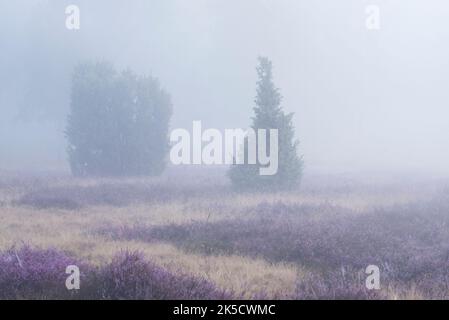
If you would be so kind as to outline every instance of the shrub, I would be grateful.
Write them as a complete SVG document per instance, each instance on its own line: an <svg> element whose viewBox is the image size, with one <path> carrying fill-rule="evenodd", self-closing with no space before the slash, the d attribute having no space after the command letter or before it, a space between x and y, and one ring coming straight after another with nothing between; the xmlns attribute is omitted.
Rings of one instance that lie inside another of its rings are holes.
<svg viewBox="0 0 449 320"><path fill-rule="evenodd" d="M52 249L43 250L39 249L34 249L28 246L25 246L18 250L13 248L5 252L0 255L0 299L66 299L76 297L77 291L68 291L65 285L65 281L68 275L65 272L68 265L76 265L80 267L80 270L86 270L84 265L62 252ZM84 277L84 273L81 273L81 277Z"/></svg>
<svg viewBox="0 0 449 320"><path fill-rule="evenodd" d="M42 250L25 246L18 250L12 249L0 254L0 299L232 299L231 294L219 289L212 283L204 279L188 275L172 273L144 259L142 254L135 252L122 252L115 256L111 263L100 267L93 267L69 256L62 252L52 249ZM65 285L68 276L65 272L68 265L77 265L80 270L80 290L68 290Z"/></svg>
<svg viewBox="0 0 449 320"><path fill-rule="evenodd" d="M223 291L218 289L211 283L205 280L182 274L174 274L145 260L141 254L137 252L127 252L125 251L117 255L110 264L103 268L96 274L92 283L94 285L95 297L102 299L182 299L229 299L231 296Z"/></svg>

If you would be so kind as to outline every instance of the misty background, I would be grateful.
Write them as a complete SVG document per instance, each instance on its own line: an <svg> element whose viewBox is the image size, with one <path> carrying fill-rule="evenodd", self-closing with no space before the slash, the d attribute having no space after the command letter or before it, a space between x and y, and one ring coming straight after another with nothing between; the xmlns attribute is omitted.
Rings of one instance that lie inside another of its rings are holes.
<svg viewBox="0 0 449 320"><path fill-rule="evenodd" d="M294 122L305 162L305 171L335 172L358 171L416 171L440 174L449 172L449 4L442 0L402 0L398 1L376 0L311 1L301 0L135 0L131 1L107 0L64 1L26 0L0 0L0 170L68 170L64 130L69 104L71 71L79 61L103 59L113 62L119 69L130 68L139 74L151 74L159 79L163 88L171 94L174 110L171 127L191 129L192 121L201 120L204 128L248 128L254 104L257 56L266 55L273 61L275 82L284 96L283 106L286 111L295 113ZM78 5L81 11L81 30L72 31L65 28L65 7L71 4ZM373 3L381 9L381 30L367 31L365 8Z"/></svg>

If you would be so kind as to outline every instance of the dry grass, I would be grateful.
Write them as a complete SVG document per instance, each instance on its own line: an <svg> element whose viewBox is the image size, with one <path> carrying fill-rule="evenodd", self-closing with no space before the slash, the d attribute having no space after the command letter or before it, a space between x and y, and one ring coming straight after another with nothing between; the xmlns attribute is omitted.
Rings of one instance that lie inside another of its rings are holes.
<svg viewBox="0 0 449 320"><path fill-rule="evenodd" d="M180 203L175 202L159 205L149 205L141 204L124 207L104 206L96 206L75 210L48 209L39 210L26 206L19 206L8 204L0 208L0 249L6 249L22 243L30 244L43 248L53 247L70 252L95 264L107 263L118 251L128 249L141 251L154 262L171 270L186 272L202 276L231 291L248 298L263 290L270 297L288 297L294 293L296 277L301 273L296 266L281 264L273 264L260 260L236 256L206 256L185 253L171 245L160 243L152 244L134 241L114 241L89 233L90 229L102 227L116 227L135 224L158 225L199 221L215 221L235 216L231 213L220 215L211 213L208 209L209 200ZM10 202L20 197L25 192L18 187L15 192L9 194ZM81 181L83 185L95 185L95 181ZM55 185L64 185L60 180Z"/></svg>
<svg viewBox="0 0 449 320"><path fill-rule="evenodd" d="M275 203L280 201L288 205L333 206L349 209L350 214L361 214L371 207L387 207L392 205L410 203L427 199L433 195L433 190L426 192L408 187L392 185L375 189L369 187L356 189L356 186L331 186L323 182L322 186L305 183L303 189L294 192L279 194L241 194L222 191L226 186L221 182L214 184L219 186L216 193L206 185L207 192L202 197L201 192L189 196L160 203L154 203L142 201L125 206L89 205L76 210L66 210L54 208L36 209L31 206L20 205L16 202L26 194L45 189L59 190L57 188L76 187L81 188L108 185L139 185L148 183L147 179L130 179L118 181L107 179L87 179L83 180L58 177L31 179L18 179L14 177L2 178L0 180L0 249L6 249L21 243L27 243L44 248L53 247L71 252L95 264L102 264L110 260L114 254L123 249L139 250L156 263L174 271L181 271L205 277L220 286L248 298L263 292L267 298L286 298L293 297L297 280L308 274L308 270L302 264L273 263L257 258L234 255L208 255L186 252L168 243L121 240L113 239L91 231L103 228L117 228L136 225L159 226L200 222L216 222L222 220L241 218L242 211L247 212L245 218L250 218L257 213L248 209L264 203ZM390 298L420 298L419 292L411 290L407 292L395 292L394 288L388 290ZM176 179L167 178L151 180L151 184L175 183ZM328 213L324 212L316 218L322 218Z"/></svg>

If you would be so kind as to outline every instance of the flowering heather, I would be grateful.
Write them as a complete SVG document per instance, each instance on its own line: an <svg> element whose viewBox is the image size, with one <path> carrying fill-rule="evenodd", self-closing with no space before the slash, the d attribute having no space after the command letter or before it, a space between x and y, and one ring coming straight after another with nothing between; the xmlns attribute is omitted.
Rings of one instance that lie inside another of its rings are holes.
<svg viewBox="0 0 449 320"><path fill-rule="evenodd" d="M192 185L187 188L178 184L173 185L169 185L165 183L159 184L151 182L145 183L119 183L103 183L98 185L88 186L60 186L52 188L42 188L28 191L15 202L16 205L22 205L32 207L38 209L47 209L51 208L71 210L78 210L87 206L100 205L105 205L119 207L142 203L166 203L170 201L191 199L193 197L202 197L206 195L214 195L219 194L225 188L219 185L212 189L203 187L199 185Z"/></svg>
<svg viewBox="0 0 449 320"><path fill-rule="evenodd" d="M174 274L145 260L141 254L137 252L123 252L114 257L113 261L97 272L89 285L95 293L95 298L106 299L215 299L230 299L231 295L217 288L211 283L205 280L182 274Z"/></svg>
<svg viewBox="0 0 449 320"><path fill-rule="evenodd" d="M287 205L283 203L259 205L251 210L259 211L257 218L248 218L230 219L211 223L203 222L147 227L143 226L125 227L110 231L110 236L119 238L170 242L187 251L196 251L205 254L236 254L254 257L261 257L276 262L293 262L315 270L314 281L302 285L302 297L311 297L314 291L317 298L338 297L370 298L374 295L365 293L363 281L359 284L351 275L358 273L373 264L381 268L384 282L396 286L415 286L426 296L443 298L448 296L449 271L448 267L449 259L449 201L445 199L436 200L425 204L409 206L400 206L358 214L338 207L312 208L307 206ZM318 218L313 214L313 210L328 211L329 215ZM346 272L346 278L340 278L342 267Z"/></svg>
<svg viewBox="0 0 449 320"><path fill-rule="evenodd" d="M52 249L45 250L35 249L25 246L18 250L12 249L5 252L0 255L0 299L65 299L73 297L73 291L68 291L65 286L66 274L66 267L70 265L77 265L81 267L80 263L62 252ZM81 272L81 282L83 279L83 272Z"/></svg>
<svg viewBox="0 0 449 320"><path fill-rule="evenodd" d="M206 280L183 274L174 274L145 260L140 253L123 252L114 257L111 263L98 268L81 263L61 252L52 249L44 250L24 246L19 250L12 249L0 254L0 299L229 299L233 296L216 287ZM65 271L68 265L77 265L80 269L80 290L68 290L65 286L65 281L68 276Z"/></svg>
<svg viewBox="0 0 449 320"><path fill-rule="evenodd" d="M297 282L296 299L305 300L349 300L386 299L386 296L383 291L373 290L368 290L364 284L366 275L363 272L355 270L345 270L343 269L330 272L324 275L316 274L311 274Z"/></svg>
<svg viewBox="0 0 449 320"><path fill-rule="evenodd" d="M212 299L216 298L303 299L449 299L449 194L445 181L409 184L393 179L394 184L374 184L370 181L348 183L339 179L328 182L314 179L301 189L287 193L262 193L238 194L212 176L202 183L195 173L187 179L180 179L179 175L157 179L105 179L69 180L54 178L31 180L0 180L0 232L4 249L16 242L44 243L56 248L62 243L71 252L81 252L90 261L112 261L100 266L85 264L81 267L81 290L68 291L65 287L65 266L83 263L61 251L25 248L0 252L0 299ZM367 265L376 265L380 273L380 290L366 288ZM155 261L146 261L140 253L123 252L113 258L114 248L131 248L155 257ZM206 274L210 282L191 274Z"/></svg>

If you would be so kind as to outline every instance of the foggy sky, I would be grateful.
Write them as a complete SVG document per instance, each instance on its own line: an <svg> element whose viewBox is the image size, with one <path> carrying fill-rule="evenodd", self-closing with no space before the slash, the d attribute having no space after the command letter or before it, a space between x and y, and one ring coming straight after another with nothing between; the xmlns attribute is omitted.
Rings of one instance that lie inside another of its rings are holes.
<svg viewBox="0 0 449 320"><path fill-rule="evenodd" d="M193 120L201 120L204 127L225 128L248 127L254 104L257 56L266 55L273 61L275 81L284 96L283 107L288 112L295 112L294 123L307 170L326 172L343 171L395 171L449 172L449 4L443 0L369 0L319 0L135 0L131 1L91 0L52 1L38 0L0 0L0 169L67 169L63 131L69 103L70 74L75 64L86 59L108 59L121 69L129 67L139 74L152 73L172 96L174 111L171 128L191 128ZM79 5L81 12L81 30L71 32L65 28L65 7L70 4ZM369 4L379 5L381 12L381 30L367 31L365 8Z"/></svg>

